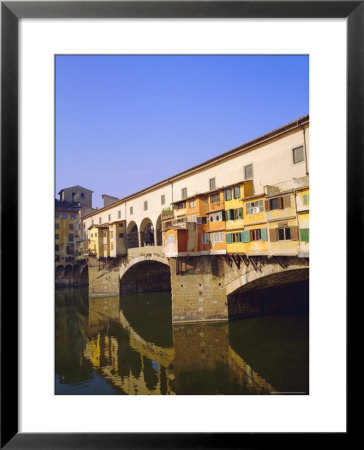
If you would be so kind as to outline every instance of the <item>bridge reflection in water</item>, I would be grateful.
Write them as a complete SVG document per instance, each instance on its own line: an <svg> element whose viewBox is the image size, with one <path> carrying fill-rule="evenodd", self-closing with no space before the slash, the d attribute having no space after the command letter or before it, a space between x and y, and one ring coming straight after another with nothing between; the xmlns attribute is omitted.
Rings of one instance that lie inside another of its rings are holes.
<svg viewBox="0 0 364 450"><path fill-rule="evenodd" d="M138 294L123 295L120 303L119 296L87 299L87 293L79 289L79 300L74 292L56 292L56 361L56 393L65 393L61 384L72 384L75 392L71 389L66 392L80 394L78 387L83 382L81 372L85 372L87 367L112 388L113 393L151 395L196 394L266 394L291 391L308 393L308 343L307 318L267 318L244 319L245 325L243 321L188 324L172 324L170 319L171 311L170 293ZM64 367L70 365L70 361L61 361L65 356L64 344L73 339L78 340L72 344L73 349L78 349L78 358L74 354L73 380L64 378ZM70 308L73 315L77 309L79 331L65 329L60 333L61 324L67 323ZM283 337L281 321L297 321L290 330L290 336ZM93 394L90 374L87 378L89 389L82 393ZM275 343L274 333L269 333L270 329L281 330ZM253 320L255 324L252 328L246 325ZM254 354L255 342L258 354ZM258 337L254 329L260 330ZM88 305L88 315L84 314ZM245 360L245 351L249 358ZM272 361L272 353L276 359ZM274 324L269 326L269 320Z"/></svg>

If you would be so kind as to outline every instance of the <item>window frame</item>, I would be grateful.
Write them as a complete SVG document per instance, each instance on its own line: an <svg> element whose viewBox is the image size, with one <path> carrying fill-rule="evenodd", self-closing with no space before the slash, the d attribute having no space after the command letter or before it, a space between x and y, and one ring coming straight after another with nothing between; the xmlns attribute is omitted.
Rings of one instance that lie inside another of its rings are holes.
<svg viewBox="0 0 364 450"><path fill-rule="evenodd" d="M250 180L254 178L254 176L253 163L249 164L244 166L244 179L246 180ZM247 169L250 168L251 166L251 176L248 177L247 174Z"/></svg>
<svg viewBox="0 0 364 450"><path fill-rule="evenodd" d="M216 177L212 177L214 178L210 178L209 181L209 189L210 191L216 189ZM213 187L212 185L213 183Z"/></svg>
<svg viewBox="0 0 364 450"><path fill-rule="evenodd" d="M302 145L292 148L292 152L293 164L298 164L305 161L305 157L304 146L302 143ZM301 159L298 161L295 160L295 151L302 149L302 159Z"/></svg>

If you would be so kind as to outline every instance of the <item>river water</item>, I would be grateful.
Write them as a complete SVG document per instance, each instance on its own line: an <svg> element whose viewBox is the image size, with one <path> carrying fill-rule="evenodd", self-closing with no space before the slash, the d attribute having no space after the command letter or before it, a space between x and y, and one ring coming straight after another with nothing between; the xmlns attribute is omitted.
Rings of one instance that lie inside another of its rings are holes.
<svg viewBox="0 0 364 450"><path fill-rule="evenodd" d="M76 288L71 290L56 290L55 309L56 358L55 363L55 393L59 395L98 395L135 394L139 395L226 394L262 395L273 394L308 394L308 314L273 315L232 320L228 322L217 322L193 324L171 324L171 294L166 292L149 294L125 294L113 297L89 298L87 288Z"/></svg>

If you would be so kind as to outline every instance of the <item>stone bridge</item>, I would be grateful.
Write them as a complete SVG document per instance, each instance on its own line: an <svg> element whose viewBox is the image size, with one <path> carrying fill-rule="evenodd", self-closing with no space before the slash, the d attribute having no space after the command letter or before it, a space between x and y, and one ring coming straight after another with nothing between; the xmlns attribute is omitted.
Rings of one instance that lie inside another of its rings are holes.
<svg viewBox="0 0 364 450"><path fill-rule="evenodd" d="M264 288L277 286L309 279L309 259L290 256L274 256L218 255L210 255L170 258L164 257L162 246L147 246L128 250L127 256L116 259L102 261L89 257L89 292L91 296L116 295L129 292L147 292L171 290L172 296L172 322L188 322L226 320L233 317L255 315L259 314L262 306L249 304L249 291L256 292ZM269 305L264 305L264 312L269 311Z"/></svg>

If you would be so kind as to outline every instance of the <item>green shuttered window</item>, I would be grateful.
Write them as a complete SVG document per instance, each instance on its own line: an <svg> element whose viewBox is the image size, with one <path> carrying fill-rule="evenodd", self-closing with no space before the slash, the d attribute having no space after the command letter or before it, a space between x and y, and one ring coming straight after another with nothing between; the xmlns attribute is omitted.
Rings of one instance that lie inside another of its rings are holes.
<svg viewBox="0 0 364 450"><path fill-rule="evenodd" d="M300 229L299 231L300 237L300 241L305 242L309 242L309 228L305 229Z"/></svg>
<svg viewBox="0 0 364 450"><path fill-rule="evenodd" d="M227 233L229 234L226 234L226 242L227 244L231 243L231 233Z"/></svg>
<svg viewBox="0 0 364 450"><path fill-rule="evenodd" d="M241 242L246 242L244 243L250 242L250 231L248 230L244 230L246 231L241 232Z"/></svg>
<svg viewBox="0 0 364 450"><path fill-rule="evenodd" d="M261 240L263 241L267 241L268 239L267 233L267 229L266 228L262 228L261 231Z"/></svg>

